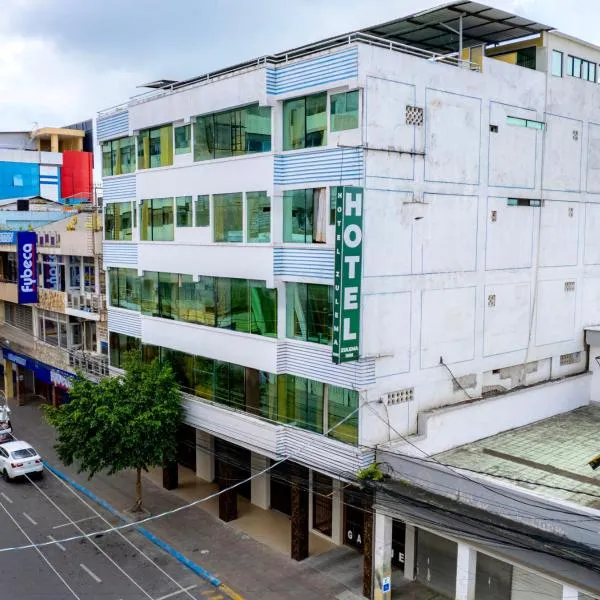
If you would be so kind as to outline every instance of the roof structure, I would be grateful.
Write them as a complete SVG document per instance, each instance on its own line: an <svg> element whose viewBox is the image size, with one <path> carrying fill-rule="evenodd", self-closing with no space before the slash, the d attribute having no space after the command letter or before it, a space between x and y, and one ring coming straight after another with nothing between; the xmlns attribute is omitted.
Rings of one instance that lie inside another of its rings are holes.
<svg viewBox="0 0 600 600"><path fill-rule="evenodd" d="M233 66L217 70L203 75L180 81L161 79L139 86L156 90L167 89L174 90L204 80L260 64L286 62L330 47L347 43L351 36L370 36L396 42L441 55L458 52L460 47L464 48L481 45L494 45L538 34L554 28L511 13L475 2L459 0L391 21L315 42L271 55L261 57ZM462 45L460 42L462 28Z"/></svg>
<svg viewBox="0 0 600 600"><path fill-rule="evenodd" d="M498 434L436 455L435 459L442 464L479 474L483 474L532 491L549 498L571 502L591 509L600 509L600 475L589 466L589 462L600 453L600 405L591 404L523 427Z"/></svg>
<svg viewBox="0 0 600 600"><path fill-rule="evenodd" d="M472 1L455 1L438 7L395 20L361 30L361 32L439 53L458 52L460 23L462 15L462 47L481 45L494 45L538 34L555 28L507 12Z"/></svg>

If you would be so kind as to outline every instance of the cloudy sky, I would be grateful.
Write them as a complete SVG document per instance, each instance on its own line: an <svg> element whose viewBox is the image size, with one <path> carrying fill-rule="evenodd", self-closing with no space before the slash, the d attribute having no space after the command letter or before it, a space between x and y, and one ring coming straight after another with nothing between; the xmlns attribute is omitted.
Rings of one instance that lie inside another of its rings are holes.
<svg viewBox="0 0 600 600"><path fill-rule="evenodd" d="M123 102L130 96L142 92L136 86L159 78L184 79L221 67L395 18L440 4L442 0L75 0L0 0L0 130L30 129L36 125L61 125L94 116L98 110ZM571 0L568 11L564 0L490 0L488 4L523 15L600 45L600 36L594 19L581 16L597 14L596 0Z"/></svg>

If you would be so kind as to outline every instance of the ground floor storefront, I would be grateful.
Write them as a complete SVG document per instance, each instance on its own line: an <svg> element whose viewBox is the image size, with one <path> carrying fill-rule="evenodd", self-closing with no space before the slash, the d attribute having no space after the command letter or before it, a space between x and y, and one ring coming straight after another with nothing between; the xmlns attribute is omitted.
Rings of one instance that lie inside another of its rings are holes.
<svg viewBox="0 0 600 600"><path fill-rule="evenodd" d="M5 348L2 352L2 359L0 363L4 385L4 391L6 398L14 398L20 406L32 398L57 405L67 401L69 380L76 375L46 364L31 357Z"/></svg>
<svg viewBox="0 0 600 600"><path fill-rule="evenodd" d="M210 497L204 508L242 532L298 560L323 570L336 571L333 575L364 596L377 599L406 598L434 600L526 600L542 594L551 600L589 600L593 597L558 582L545 574L506 561L428 528L416 525L402 518L376 512L370 491L288 460L281 462L184 424L179 433L178 463L162 470L163 487L175 490L187 501Z"/></svg>

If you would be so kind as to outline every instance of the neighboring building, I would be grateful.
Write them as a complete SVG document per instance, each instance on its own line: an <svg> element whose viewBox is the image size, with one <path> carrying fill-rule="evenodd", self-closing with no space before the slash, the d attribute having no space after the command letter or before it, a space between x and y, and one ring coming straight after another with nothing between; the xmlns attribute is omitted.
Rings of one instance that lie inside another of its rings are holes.
<svg viewBox="0 0 600 600"><path fill-rule="evenodd" d="M92 377L106 376L108 346L101 251L102 247L101 222L93 197L91 154L82 150L83 131L66 129L44 128L25 134L0 134L0 334L0 344L3 353L4 385L5 394L22 402L30 395L40 396L49 401L60 402L75 371L80 370ZM25 286L30 291L22 294L24 261L19 259L19 249L23 250L24 236L28 236L28 260L36 257L33 281Z"/></svg>
<svg viewBox="0 0 600 600"><path fill-rule="evenodd" d="M600 322L600 242L595 230L600 217L599 132L597 121L599 48L527 20L477 3L456 2L437 9L163 87L98 115L98 136L102 146L110 363L118 370L124 350L141 345L145 357L170 361L182 386L186 425L182 431L180 462L225 488L289 455L293 458L238 489L253 502L291 515L292 556L300 560L308 555L308 529L360 548L371 532L360 494L344 485L375 460L375 447L394 454L409 447L429 455L588 405L599 393L583 330ZM483 556L496 556L491 544L474 544L466 529L460 539L460 561L445 561L442 577L459 599L473 598L473 588L462 583L475 572L477 546ZM575 569L573 579L557 569L543 574L558 583L548 597L599 588ZM438 543L424 532L413 564L423 584L431 583L426 566ZM384 511L375 518L376 548L391 550L391 513ZM389 555L376 551L374 594L389 599L382 573L389 571ZM220 518L236 519L238 490L220 495ZM410 527L395 529L409 548L426 528L403 514ZM516 551L503 558L543 569ZM498 598L521 598L519 588L508 586ZM166 485L175 485L173 469L166 471Z"/></svg>

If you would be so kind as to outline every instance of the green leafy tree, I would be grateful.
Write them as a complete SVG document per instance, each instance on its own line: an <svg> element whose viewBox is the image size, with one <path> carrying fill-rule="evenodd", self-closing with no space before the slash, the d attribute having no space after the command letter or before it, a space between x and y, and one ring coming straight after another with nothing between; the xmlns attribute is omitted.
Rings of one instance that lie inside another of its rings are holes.
<svg viewBox="0 0 600 600"><path fill-rule="evenodd" d="M125 469L136 469L136 499L131 511L138 512L142 510L142 493L141 472L157 466L162 466L176 458L177 444L177 431L181 418L181 403L178 386L171 368L168 364L161 365L157 360L147 363L143 362L140 351L134 351L127 354L124 360L125 375L106 378L97 383L81 377L74 379L69 402L59 407L45 406L47 419L57 430L57 442L55 446L60 459L66 466L77 462L80 473L85 471L91 479L98 472L106 470L111 475Z"/></svg>

